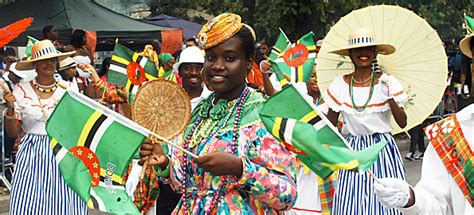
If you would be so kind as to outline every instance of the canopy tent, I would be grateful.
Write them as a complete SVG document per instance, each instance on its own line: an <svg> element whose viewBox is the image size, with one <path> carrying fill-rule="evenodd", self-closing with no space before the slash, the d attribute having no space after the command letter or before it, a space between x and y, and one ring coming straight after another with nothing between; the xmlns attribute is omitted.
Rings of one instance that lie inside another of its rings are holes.
<svg viewBox="0 0 474 215"><path fill-rule="evenodd" d="M60 37L59 41L64 44L68 44L71 33L73 29L82 29L97 32L97 46L96 50L112 50L117 37L121 43L125 43L133 49L142 49L145 43L150 43L151 40L156 39L160 40L161 36L160 32L171 28L154 25L119 14L100 5L91 0L15 0L15 2L0 8L1 19L0 20L0 26L5 26L15 21L25 17L34 17L33 24L20 36L9 44L13 46L25 46L27 41L26 34L39 39L43 39L42 32L42 28L47 25L53 25L58 28Z"/></svg>
<svg viewBox="0 0 474 215"><path fill-rule="evenodd" d="M183 35L185 39L189 39L198 34L202 27L200 24L185 20L174 17L164 14L160 14L160 15L147 19L147 22L157 25L166 27L177 28L181 28L183 31Z"/></svg>

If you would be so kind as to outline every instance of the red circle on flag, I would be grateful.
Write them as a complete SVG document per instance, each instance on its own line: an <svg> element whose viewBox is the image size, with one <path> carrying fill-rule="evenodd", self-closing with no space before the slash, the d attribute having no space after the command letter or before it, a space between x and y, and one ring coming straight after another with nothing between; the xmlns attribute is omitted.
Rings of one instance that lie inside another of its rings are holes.
<svg viewBox="0 0 474 215"><path fill-rule="evenodd" d="M304 64L308 58L308 50L306 46L302 44L298 44L293 47L291 47L287 50L285 52L283 56L283 59L286 64L291 67L296 67L300 66Z"/></svg>
<svg viewBox="0 0 474 215"><path fill-rule="evenodd" d="M296 154L301 155L307 155L307 153L292 145L293 144L289 144L285 141L283 141L281 142L284 147L290 151Z"/></svg>
<svg viewBox="0 0 474 215"><path fill-rule="evenodd" d="M127 66L127 74L128 78L134 86L135 85L139 85L147 80L146 79L144 68L139 64L135 62L130 62ZM138 74L137 72L138 69Z"/></svg>
<svg viewBox="0 0 474 215"><path fill-rule="evenodd" d="M92 180L91 181L91 187L95 187L99 185L100 177L100 163L95 153L88 148L87 147L79 146L75 146L68 150L71 153L76 157L82 161L88 170Z"/></svg>

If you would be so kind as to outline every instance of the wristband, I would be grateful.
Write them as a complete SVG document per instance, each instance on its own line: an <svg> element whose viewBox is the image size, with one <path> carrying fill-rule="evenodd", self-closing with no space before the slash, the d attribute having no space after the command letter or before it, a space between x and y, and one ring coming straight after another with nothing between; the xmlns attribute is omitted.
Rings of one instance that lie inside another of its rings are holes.
<svg viewBox="0 0 474 215"><path fill-rule="evenodd" d="M13 114L14 115L9 116L11 115L5 114L5 118L11 120L13 119L14 121L16 119L16 115L14 111Z"/></svg>

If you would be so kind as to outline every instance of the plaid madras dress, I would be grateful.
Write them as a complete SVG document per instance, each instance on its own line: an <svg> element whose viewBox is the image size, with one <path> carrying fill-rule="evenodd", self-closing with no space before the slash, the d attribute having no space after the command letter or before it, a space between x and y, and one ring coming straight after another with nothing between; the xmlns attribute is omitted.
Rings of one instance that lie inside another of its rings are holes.
<svg viewBox="0 0 474 215"><path fill-rule="evenodd" d="M455 114L443 120L435 123L425 128L425 131L429 138L435 150L448 171L465 196L470 205L474 207L474 165L473 167L474 159L472 150L464 136L459 122Z"/></svg>

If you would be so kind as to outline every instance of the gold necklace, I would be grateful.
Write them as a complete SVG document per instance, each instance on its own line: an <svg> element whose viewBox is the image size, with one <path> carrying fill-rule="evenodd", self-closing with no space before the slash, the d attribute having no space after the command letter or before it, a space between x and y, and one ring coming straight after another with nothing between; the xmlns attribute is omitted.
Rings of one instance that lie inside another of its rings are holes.
<svg viewBox="0 0 474 215"><path fill-rule="evenodd" d="M370 75L369 78L365 79L367 80L359 81L355 80L355 74L352 74L351 79L352 79L354 83L358 84L362 84L367 82L371 80L373 76L374 75Z"/></svg>

